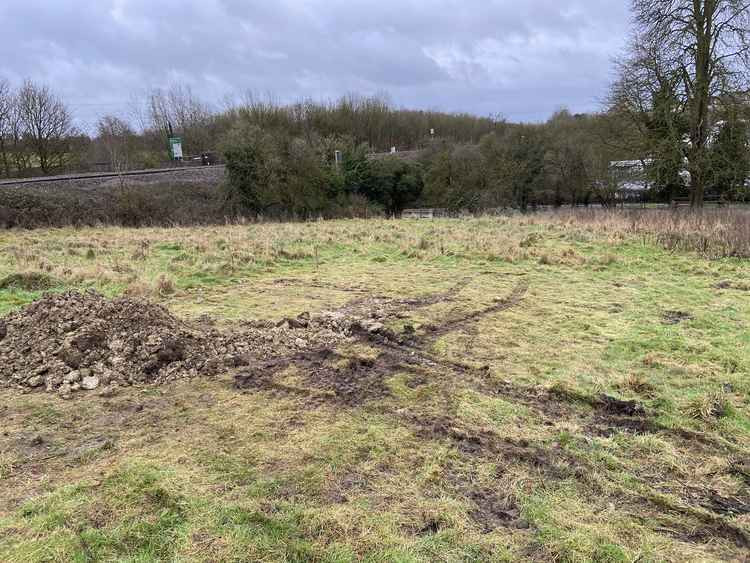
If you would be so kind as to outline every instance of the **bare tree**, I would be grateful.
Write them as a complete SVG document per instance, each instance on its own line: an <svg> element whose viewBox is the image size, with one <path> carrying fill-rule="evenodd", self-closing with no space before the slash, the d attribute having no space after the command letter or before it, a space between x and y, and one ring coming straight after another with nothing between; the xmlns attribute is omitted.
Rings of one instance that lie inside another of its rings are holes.
<svg viewBox="0 0 750 563"><path fill-rule="evenodd" d="M133 150L135 135L130 126L123 120L114 116L108 115L101 118L97 124L97 130L98 138L105 150L110 164L114 172L120 173L127 170L130 165Z"/></svg>
<svg viewBox="0 0 750 563"><path fill-rule="evenodd" d="M10 83L5 79L0 79L0 158L3 170L7 178L10 177L11 173L9 149L8 145L11 132L11 121L14 110L14 95Z"/></svg>
<svg viewBox="0 0 750 563"><path fill-rule="evenodd" d="M48 173L52 169L64 165L69 152L67 142L75 133L71 115L63 103L45 86L39 86L27 80L18 94L18 105L25 133L44 173Z"/></svg>
<svg viewBox="0 0 750 563"><path fill-rule="evenodd" d="M654 97L667 91L675 98L674 112L683 113L687 120L687 138L678 135L674 142L680 144L691 176L691 202L694 207L702 207L709 174L708 146L713 124L711 119L713 103L720 97L749 91L747 70L750 62L750 0L632 0L635 28L630 54L620 65L620 78L615 85L613 97L620 107L636 114L646 115L653 110Z"/></svg>
<svg viewBox="0 0 750 563"><path fill-rule="evenodd" d="M155 90L149 94L148 104L151 122L151 127L162 132L167 136L172 133L171 129L173 126L172 121L173 117L171 113L166 94L161 90Z"/></svg>
<svg viewBox="0 0 750 563"><path fill-rule="evenodd" d="M137 133L142 134L150 127L150 113L147 102L149 95L146 90L134 90L129 95L125 119L134 128Z"/></svg>
<svg viewBox="0 0 750 563"><path fill-rule="evenodd" d="M23 175L25 171L32 167L33 157L24 121L22 110L19 99L19 93L16 92L13 97L9 125L9 134L10 152L12 156L15 169L19 175Z"/></svg>
<svg viewBox="0 0 750 563"><path fill-rule="evenodd" d="M22 175L31 165L31 156L27 133L19 101L19 94L7 80L1 79L0 84L0 166L5 175L9 177L15 173Z"/></svg>
<svg viewBox="0 0 750 563"><path fill-rule="evenodd" d="M154 90L149 96L149 109L151 120L151 127L167 135L178 133L185 136L184 142L187 150L194 152L205 150L210 140L210 129L214 116L210 107L203 102L194 94L189 86L181 85L175 85L166 90Z"/></svg>

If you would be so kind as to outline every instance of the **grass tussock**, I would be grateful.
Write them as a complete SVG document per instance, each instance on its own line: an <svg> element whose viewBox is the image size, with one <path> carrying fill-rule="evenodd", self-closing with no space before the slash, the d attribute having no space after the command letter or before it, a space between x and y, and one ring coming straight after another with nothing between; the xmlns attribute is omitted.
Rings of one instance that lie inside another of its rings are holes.
<svg viewBox="0 0 750 563"><path fill-rule="evenodd" d="M695 398L690 401L686 407L686 411L689 416L708 422L714 421L731 415L733 411L733 407L730 397L725 393L721 391L715 391Z"/></svg>
<svg viewBox="0 0 750 563"><path fill-rule="evenodd" d="M583 210L579 209L559 211L537 215L531 220L538 224L556 223L572 229L589 229L612 238L621 236L638 237L645 241L653 242L673 252L690 251L712 258L734 257L741 258L750 258L750 209L738 207L731 207L724 209L708 209L699 211L652 209L610 211L597 209Z"/></svg>
<svg viewBox="0 0 750 563"><path fill-rule="evenodd" d="M42 272L24 272L18 273L10 274L0 279L0 290L13 290L36 291L47 290L59 285L60 281Z"/></svg>

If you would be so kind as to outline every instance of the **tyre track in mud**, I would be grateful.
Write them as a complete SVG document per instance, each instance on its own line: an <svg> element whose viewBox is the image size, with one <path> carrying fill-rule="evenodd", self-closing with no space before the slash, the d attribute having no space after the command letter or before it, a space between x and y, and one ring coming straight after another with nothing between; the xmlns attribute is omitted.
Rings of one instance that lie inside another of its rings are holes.
<svg viewBox="0 0 750 563"><path fill-rule="evenodd" d="M441 337L474 326L483 319L521 306L529 288L526 280L516 284L507 296L484 308L448 318L439 324L425 325L419 334L413 329L397 333L386 327L384 323L406 318L408 312L452 301L472 282L467 278L445 292L410 299L360 298L333 312L340 317L351 342L372 348L378 355L371 358L353 357L327 346L316 346L270 359L248 358L248 365L239 368L234 377L234 387L245 392L260 391L297 397L306 407L365 408L387 416L412 429L416 437L452 445L464 458L522 464L544 479L558 480L573 479L596 491L598 486L589 476L600 470L582 456L562 448L552 448L549 443L502 436L491 429L473 427L460 419L455 390L463 387L491 397L499 397L532 409L540 424L550 426L569 420L580 424L585 439L607 437L621 431L636 434L661 434L692 448L699 446L709 452L743 453L741 449L689 430L668 428L656 422L650 412L634 401L622 401L605 395L589 396L554 388L522 385L494 378L488 365L480 367L438 357L431 349ZM745 530L731 522L729 518L750 512L750 498L725 496L707 488L684 487L674 489L675 480L655 479L644 470L633 474L643 492L623 490L622 495L661 514L669 512L698 523L694 528L675 531L688 541L704 541L712 536L726 539L743 548L750 548L750 538ZM379 399L393 397L387 381L399 373L407 373L414 388L429 384L436 386L444 403L440 414L407 412ZM458 491L477 506L472 516L484 530L517 523L517 507L484 491L458 487ZM285 319L286 324L305 336L309 320ZM303 385L286 383L283 375L291 367ZM734 470L740 475L750 475L750 471L740 460ZM658 500L665 493L680 499L679 505Z"/></svg>
<svg viewBox="0 0 750 563"><path fill-rule="evenodd" d="M562 420L578 420L588 437L608 437L619 431L631 433L663 433L674 439L702 445L713 451L727 447L699 433L666 427L655 422L644 408L636 401L623 401L604 395L590 397L542 387L516 385L508 381L498 382L491 377L488 366L480 367L440 358L428 350L439 338L520 305L529 289L525 280L516 285L508 296L489 307L451 318L438 325L427 325L423 334L397 334L385 327L369 330L366 323L353 322L352 335L355 341L376 349L379 353L374 359L348 358L330 349L305 352L256 367L251 373L237 374L234 386L244 390L263 389L302 397L305 404L311 407L327 404L345 408L364 406L381 414L392 416L409 427L421 438L451 443L461 454L470 458L502 459L523 464L546 478L560 480L571 478L597 488L587 477L597 470L588 461L566 450L549 448L549 444L503 437L490 430L469 428L457 418L456 405L451 389L457 380L481 393L501 397L533 409L545 425L553 425ZM715 492L691 489L689 495L678 495L683 505L669 505L670 511L700 523L696 529L680 534L689 541L698 541L711 535L723 538L742 548L750 547L750 534L726 518L749 511L750 506L744 499L726 498ZM430 382L442 385L446 412L441 416L404 413L395 408L372 404L375 400L391 396L386 380L401 371L415 375L416 387ZM518 519L515 505L469 490L466 495L478 506L473 512L479 525L488 531L494 526L516 526ZM385 300L378 301L387 311L381 320L401 319L405 310L429 306L453 300L470 281L466 280L449 291L417 299ZM659 483L635 476L643 488L654 493L654 499L632 491L621 491L641 503L663 511L664 507L657 499ZM306 383L320 393L275 382L276 375L293 366L305 375ZM372 299L357 299L340 310L361 315L373 303ZM582 413L575 405L582 405L591 411Z"/></svg>

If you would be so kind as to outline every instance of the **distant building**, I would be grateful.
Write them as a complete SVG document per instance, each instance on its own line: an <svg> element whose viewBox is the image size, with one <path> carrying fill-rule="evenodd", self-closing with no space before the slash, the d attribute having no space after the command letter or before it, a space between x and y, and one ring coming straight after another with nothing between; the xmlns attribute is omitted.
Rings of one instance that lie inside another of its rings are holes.
<svg viewBox="0 0 750 563"><path fill-rule="evenodd" d="M609 165L610 181L624 197L642 194L650 188L646 168L654 163L654 159L648 158L639 160L633 160L611 161ZM710 147L715 143L722 128L728 122L724 121L717 121L711 128L707 141L707 146ZM688 164L687 158L684 158L684 167L679 173L685 186L689 186L691 182L691 175L687 168ZM683 139L683 144L686 148L691 146L691 140L687 134Z"/></svg>
<svg viewBox="0 0 750 563"><path fill-rule="evenodd" d="M609 167L610 178L612 185L616 186L618 191L624 197L630 197L643 194L648 190L649 186L646 174L646 167L654 162L651 158L644 160L632 160L614 161L610 162Z"/></svg>
<svg viewBox="0 0 750 563"><path fill-rule="evenodd" d="M651 187L647 175L647 167L654 163L654 159L645 159L643 160L634 160L612 161L609 166L610 176L611 183L615 186L622 197L627 198L642 195ZM690 184L690 173L686 168L679 172L683 182L686 186Z"/></svg>
<svg viewBox="0 0 750 563"><path fill-rule="evenodd" d="M402 218L411 219L432 219L442 217L448 217L449 213L447 209L429 208L423 208L421 209L407 209L403 211Z"/></svg>

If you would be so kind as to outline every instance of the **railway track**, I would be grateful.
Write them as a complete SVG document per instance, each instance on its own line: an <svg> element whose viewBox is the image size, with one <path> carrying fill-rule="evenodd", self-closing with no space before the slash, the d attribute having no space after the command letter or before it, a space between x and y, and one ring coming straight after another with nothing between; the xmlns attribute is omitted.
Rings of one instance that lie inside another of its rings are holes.
<svg viewBox="0 0 750 563"><path fill-rule="evenodd" d="M152 176L162 174L171 174L196 170L205 170L207 167L188 166L190 167L179 167L156 169L135 170L118 173L114 172L98 173L82 173L63 175L29 178L0 180L0 186L17 186L53 182L105 179L122 177L139 176ZM210 168L224 168L224 165L214 165Z"/></svg>

